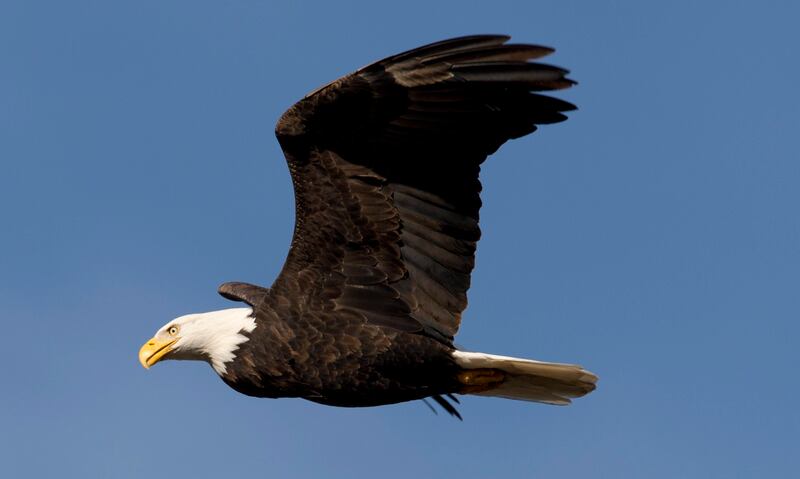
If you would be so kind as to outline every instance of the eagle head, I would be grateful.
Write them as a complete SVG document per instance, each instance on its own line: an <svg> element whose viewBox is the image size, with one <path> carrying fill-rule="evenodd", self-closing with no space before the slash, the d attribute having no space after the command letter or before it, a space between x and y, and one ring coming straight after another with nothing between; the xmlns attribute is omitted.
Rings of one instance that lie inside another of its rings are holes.
<svg viewBox="0 0 800 479"><path fill-rule="evenodd" d="M142 346L139 352L139 361L146 369L163 359L198 360L209 362L219 375L226 372L226 364L235 358L235 352L241 344L249 340L249 334L257 327L252 308L234 308L219 311L181 316L169 322L158 330L155 335Z"/></svg>

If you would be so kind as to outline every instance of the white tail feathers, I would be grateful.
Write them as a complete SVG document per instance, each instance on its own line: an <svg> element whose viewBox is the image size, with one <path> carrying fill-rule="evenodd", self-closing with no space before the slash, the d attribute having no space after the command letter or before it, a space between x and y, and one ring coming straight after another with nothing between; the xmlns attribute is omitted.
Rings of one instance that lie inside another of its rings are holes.
<svg viewBox="0 0 800 479"><path fill-rule="evenodd" d="M478 395L500 397L511 399L540 402L558 405L570 404L570 398L580 397L594 390L598 378L592 373L583 369L577 365L553 363L482 353L455 351L453 356L457 364L465 369L496 369L505 373L505 378L498 386L485 391L473 393Z"/></svg>

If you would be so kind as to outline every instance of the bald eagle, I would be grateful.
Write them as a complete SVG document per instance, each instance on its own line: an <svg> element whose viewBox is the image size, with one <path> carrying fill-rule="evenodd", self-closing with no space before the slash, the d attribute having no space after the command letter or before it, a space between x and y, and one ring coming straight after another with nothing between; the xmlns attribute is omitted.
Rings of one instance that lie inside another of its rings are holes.
<svg viewBox="0 0 800 479"><path fill-rule="evenodd" d="M316 90L289 108L277 123L276 134L291 172L296 202L296 222L290 250L282 271L270 288L232 281L221 285L218 293L247 307L183 316L168 322L140 349L139 358L145 369L164 359L207 360L225 383L242 394L266 398L295 397L327 405L351 407L374 406L430 398L457 418L455 394L472 394L563 405L594 390L597 377L578 366L458 350L453 343L464 310L479 236L480 165L507 140L528 135L540 125L561 122L574 105L536 92L564 89L573 85L565 69L531 61L554 52L550 47L508 43L508 35L476 35L441 41L383 59Z"/></svg>

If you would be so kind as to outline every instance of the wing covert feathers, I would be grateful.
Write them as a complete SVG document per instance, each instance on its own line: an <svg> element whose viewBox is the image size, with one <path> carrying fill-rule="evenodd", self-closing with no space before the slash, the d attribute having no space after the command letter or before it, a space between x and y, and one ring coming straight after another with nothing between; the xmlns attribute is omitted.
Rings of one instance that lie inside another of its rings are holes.
<svg viewBox="0 0 800 479"><path fill-rule="evenodd" d="M296 226L288 258L271 291L298 303L298 308L317 311L348 311L372 323L406 331L424 333L450 345L465 308L477 241L481 186L478 177L481 163L505 141L533 132L538 125L563 121L572 104L536 93L566 88L573 84L564 69L531 61L553 53L552 49L536 45L508 44L508 35L477 35L438 42L383 59L316 90L287 110L276 125L276 134L284 151L295 188ZM222 285L224 296L245 301L258 299L259 290Z"/></svg>

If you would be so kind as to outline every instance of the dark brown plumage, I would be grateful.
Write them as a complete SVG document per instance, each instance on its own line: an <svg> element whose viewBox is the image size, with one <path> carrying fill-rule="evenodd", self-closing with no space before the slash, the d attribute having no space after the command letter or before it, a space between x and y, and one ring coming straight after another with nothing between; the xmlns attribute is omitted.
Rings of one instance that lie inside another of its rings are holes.
<svg viewBox="0 0 800 479"><path fill-rule="evenodd" d="M243 283L224 283L218 290L224 297L252 305L258 324L222 377L231 387L245 394L264 397L300 397L324 404L343 406L370 406L431 397L453 414L459 414L443 397L458 392L474 392L458 374L465 369L453 359L453 339L464 311L479 233L480 185L478 177L481 163L505 141L532 133L538 125L563 121L572 104L536 93L572 86L564 69L532 61L554 51L542 46L507 44L508 36L484 35L451 39L395 55L361 69L311 93L283 114L275 130L286 157L296 193L296 225L290 251L281 273L270 289ZM584 394L595 386L588 380L561 395L572 397Z"/></svg>

